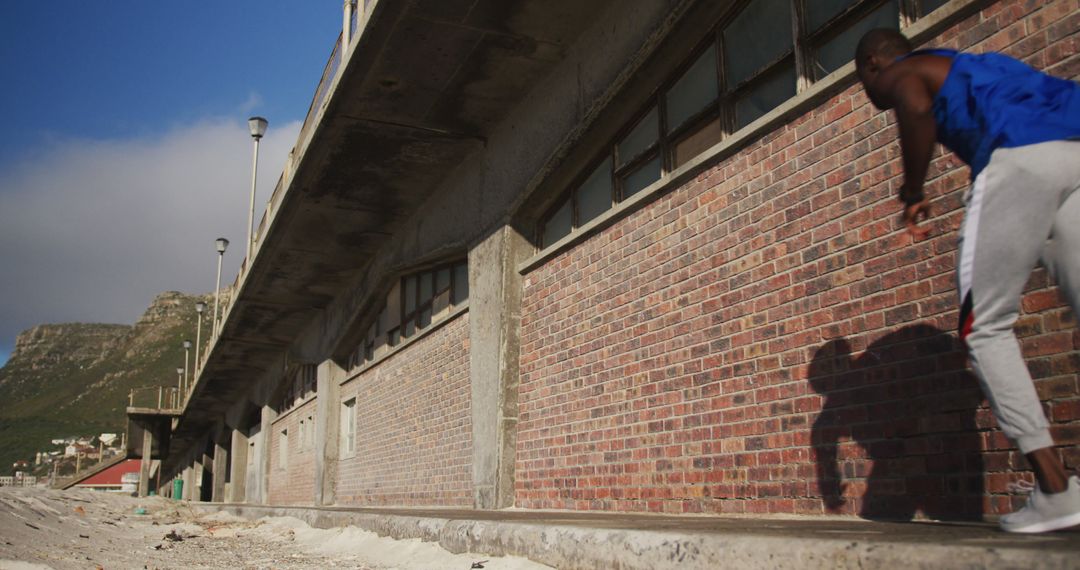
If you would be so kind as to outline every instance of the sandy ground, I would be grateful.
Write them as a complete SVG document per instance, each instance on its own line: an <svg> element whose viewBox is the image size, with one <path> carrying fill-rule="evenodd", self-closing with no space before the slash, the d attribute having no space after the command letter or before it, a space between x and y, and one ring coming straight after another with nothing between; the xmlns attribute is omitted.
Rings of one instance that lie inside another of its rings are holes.
<svg viewBox="0 0 1080 570"><path fill-rule="evenodd" d="M156 497L142 499L90 491L60 491L32 488L16 488L0 487L0 570L75 569L170 569L209 568L269 569L346 568L369 570L468 570L475 567L490 570L538 570L550 568L521 558L449 553L436 544L413 540L394 540L352 527L316 530L297 518L279 517L251 521L223 513L203 514L180 503Z"/></svg>

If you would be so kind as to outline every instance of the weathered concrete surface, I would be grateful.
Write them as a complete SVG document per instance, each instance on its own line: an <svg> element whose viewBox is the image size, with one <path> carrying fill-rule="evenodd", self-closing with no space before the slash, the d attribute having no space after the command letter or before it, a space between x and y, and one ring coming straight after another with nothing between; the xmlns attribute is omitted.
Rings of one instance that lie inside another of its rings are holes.
<svg viewBox="0 0 1080 570"><path fill-rule="evenodd" d="M244 517L293 516L321 528L352 525L398 539L415 538L436 542L449 551L521 556L564 570L606 569L639 570L674 568L681 570L728 568L752 569L921 568L1076 568L1080 549L1080 529L1037 536L1009 535L986 523L884 523L842 518L797 519L606 514L564 512L317 508L299 508L240 505L193 505L206 510L221 509Z"/></svg>
<svg viewBox="0 0 1080 570"><path fill-rule="evenodd" d="M474 504L477 508L503 508L513 505L513 483L519 365L518 355L521 303L521 276L515 269L518 262L525 257L527 242L507 225L473 249L469 256L470 286L470 371L473 438L473 482L475 491Z"/></svg>
<svg viewBox="0 0 1080 570"><path fill-rule="evenodd" d="M609 2L580 2L576 0L483 0L466 2L378 2L367 21L299 160L272 225L265 231L256 256L224 323L220 340L212 348L175 435L182 447L188 445L246 392L250 379L270 369L275 356L293 344L299 332L358 276L370 258L464 158L485 148L487 135L553 67L563 60L569 45Z"/></svg>
<svg viewBox="0 0 1080 570"><path fill-rule="evenodd" d="M335 479L339 448L340 426L340 383L344 371L331 360L319 365L317 371L317 388L315 438L315 477L313 501L315 505L326 505L335 503Z"/></svg>

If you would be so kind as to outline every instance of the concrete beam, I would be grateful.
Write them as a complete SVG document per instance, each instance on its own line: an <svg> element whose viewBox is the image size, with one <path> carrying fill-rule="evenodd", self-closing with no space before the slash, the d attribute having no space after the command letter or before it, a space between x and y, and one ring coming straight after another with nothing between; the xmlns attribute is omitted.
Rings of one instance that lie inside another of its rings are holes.
<svg viewBox="0 0 1080 570"><path fill-rule="evenodd" d="M144 497L148 495L150 479L150 471L152 460L153 438L153 430L144 428L143 432L142 455L140 465L140 475L138 493L139 497Z"/></svg>
<svg viewBox="0 0 1080 570"><path fill-rule="evenodd" d="M220 437L213 442L215 446L213 460L213 479L211 500L214 502L224 502L226 499L225 491L226 481L226 474L228 469L229 453L229 449L223 444Z"/></svg>
<svg viewBox="0 0 1080 570"><path fill-rule="evenodd" d="M248 437L243 429L232 429L230 458L231 466L231 480L230 491L225 500L229 502L244 502L246 498L247 471Z"/></svg>
<svg viewBox="0 0 1080 570"><path fill-rule="evenodd" d="M255 448L255 465L257 473L255 479L258 485L257 491L255 496L258 503L263 504L269 504L269 480L272 469L270 455L272 440L272 424L277 418L277 411L269 404L263 404L261 412L260 430L258 436L258 443Z"/></svg>
<svg viewBox="0 0 1080 570"><path fill-rule="evenodd" d="M530 252L527 241L509 226L502 226L470 251L468 263L470 287L469 309L470 341L470 376L472 399L474 507L484 509L495 509L513 506L514 496L513 484L520 340L521 275L516 271L516 265Z"/></svg>
<svg viewBox="0 0 1080 570"><path fill-rule="evenodd" d="M340 415L340 382L346 373L334 361L328 360L319 365L317 371L317 393L315 423L315 464L314 505L331 505L335 503L335 484L339 449Z"/></svg>

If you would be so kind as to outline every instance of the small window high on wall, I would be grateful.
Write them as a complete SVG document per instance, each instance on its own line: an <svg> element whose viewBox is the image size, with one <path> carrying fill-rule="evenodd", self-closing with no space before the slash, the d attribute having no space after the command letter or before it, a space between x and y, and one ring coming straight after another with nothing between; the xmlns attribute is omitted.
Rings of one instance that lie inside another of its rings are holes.
<svg viewBox="0 0 1080 570"><path fill-rule="evenodd" d="M356 446L356 398L352 398L345 401L342 405L340 420L341 420L341 436L342 456L350 456L355 452Z"/></svg>
<svg viewBox="0 0 1080 570"><path fill-rule="evenodd" d="M900 28L902 22L911 22L946 4L946 0L743 0L725 16L696 49L655 88L655 93L635 115L627 117L623 128L544 215L536 236L539 248L547 248L581 228L627 198L632 197L735 132L763 116L795 96L798 91L850 62L858 39L872 27Z"/></svg>
<svg viewBox="0 0 1080 570"><path fill-rule="evenodd" d="M283 429L280 431L278 457L278 467L282 469L287 468L288 464L289 446L289 434L288 429Z"/></svg>
<svg viewBox="0 0 1080 570"><path fill-rule="evenodd" d="M375 360L386 350L392 348L413 337L451 314L454 309L465 304L469 296L468 267L466 259L405 275L399 280L390 291L377 316L369 326L362 342L350 356L348 365L350 369Z"/></svg>

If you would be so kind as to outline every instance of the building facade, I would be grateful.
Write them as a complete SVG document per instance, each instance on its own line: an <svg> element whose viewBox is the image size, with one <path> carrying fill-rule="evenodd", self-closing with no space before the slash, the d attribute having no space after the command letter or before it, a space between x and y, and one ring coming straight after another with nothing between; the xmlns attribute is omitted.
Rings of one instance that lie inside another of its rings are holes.
<svg viewBox="0 0 1080 570"><path fill-rule="evenodd" d="M893 117L872 108L854 78L852 51L861 34L874 27L899 27L919 45L1006 53L1063 78L1080 77L1080 4L1074 0L962 0L546 1L413 3L378 0L347 8L346 27L232 295L171 435L163 474L184 480L185 499L287 505L420 506L696 513L850 514L873 518L981 519L1013 510L1008 484L1026 475L1023 457L999 432L957 341L956 245L969 169L948 152L935 154L927 187L935 210L930 237L916 242L902 230L896 198L903 172ZM1024 298L1018 333L1068 467L1080 465L1080 335L1044 269L1035 269Z"/></svg>

